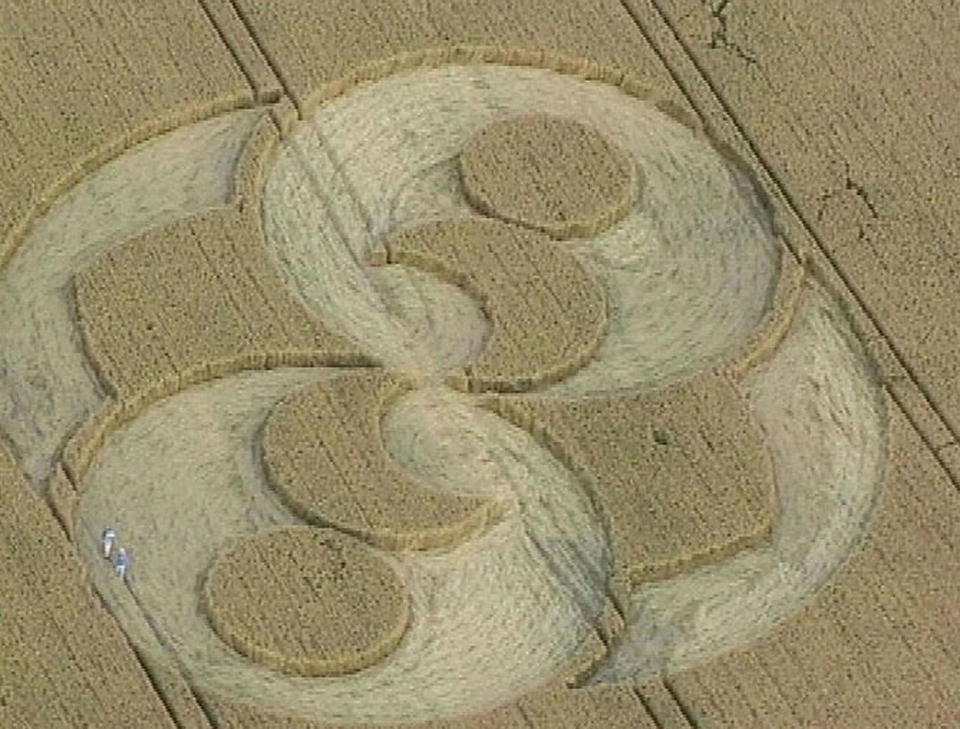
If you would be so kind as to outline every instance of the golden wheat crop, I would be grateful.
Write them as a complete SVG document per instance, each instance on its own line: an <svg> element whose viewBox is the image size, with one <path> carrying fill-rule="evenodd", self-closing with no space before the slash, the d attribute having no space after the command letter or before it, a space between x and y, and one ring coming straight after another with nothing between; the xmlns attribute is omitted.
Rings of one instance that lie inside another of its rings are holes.
<svg viewBox="0 0 960 729"><path fill-rule="evenodd" d="M263 448L265 469L271 484L295 512L310 523L335 526L387 549L420 549L452 544L474 536L495 517L502 505L481 498L447 494L424 487L397 465L385 451L380 432L380 419L388 402L403 391L403 381L379 369L352 372L299 390L278 404L264 425Z"/></svg>
<svg viewBox="0 0 960 729"><path fill-rule="evenodd" d="M0 138L0 266L15 250L34 215L45 209L69 186L98 164L138 142L167 129L250 103L254 95L229 51L221 45L202 8L188 0L175 0L148 8L133 0L123 0L86 12L48 2L24 6L6 3L0 9L0 45L11 50L0 61L0 76L11 99L4 107Z"/></svg>
<svg viewBox="0 0 960 729"><path fill-rule="evenodd" d="M568 667L547 681L502 706L445 719L424 720L400 724L381 722L366 725L373 729L560 729L655 729L657 725L632 685L611 685L574 688L570 680L577 675L578 664L595 662L598 653L597 646L592 637L581 648ZM224 701L213 701L212 705L219 727L226 729L258 729L267 726L283 729L346 729L352 724L294 717L253 705L241 705Z"/></svg>
<svg viewBox="0 0 960 729"><path fill-rule="evenodd" d="M408 229L386 242L388 262L420 267L458 284L479 299L491 323L492 331L479 357L465 368L464 376L450 381L469 391L516 391L559 378L578 368L592 356L604 333L606 322L606 296L592 275L574 255L545 236L502 221L466 218L434 222Z"/></svg>
<svg viewBox="0 0 960 729"><path fill-rule="evenodd" d="M636 164L594 129L573 120L543 114L510 117L485 125L467 141L459 157L460 172L465 194L472 204L484 213L543 231L556 238L587 237L600 233L626 214L636 203L639 182Z"/></svg>
<svg viewBox="0 0 960 729"><path fill-rule="evenodd" d="M270 285L270 268L255 257L259 247L243 243L251 234L242 215L222 208L167 226L111 250L101 260L76 276L77 313L88 349L107 382L112 384L121 399L129 399L158 382L170 383L164 388L174 392L193 380L208 379L242 367L256 368L289 363L286 353L313 352L319 361L338 362L361 356L355 347L309 318L280 286Z"/></svg>
<svg viewBox="0 0 960 729"><path fill-rule="evenodd" d="M65 451L65 474L80 472L117 421L139 415L149 401L203 379L278 364L340 364L362 360L359 348L320 325L285 293L260 245L258 191L239 195L238 214L212 211L167 230L167 247L135 241L128 260L120 249L87 279L78 278L78 307L86 316L86 342L111 396ZM701 531L731 549L761 533L768 505L755 477L763 470L742 402L732 403L727 381L711 375L644 400L621 397L562 407L551 401L538 414L528 400L512 400L501 409L536 434L582 474L610 519L618 569L638 578L673 570L705 553L696 538ZM309 387L278 406L272 417L274 441L264 438L268 474L296 511L321 524L336 510L372 541L395 547L434 546L471 534L489 522L486 502L430 493L387 459L377 426L393 381L381 373L365 373ZM491 243L444 229L432 243L406 257L391 248L388 262L413 263L457 282L480 298L495 327L486 348L455 382L464 390L520 390L550 382L576 370L593 357L607 325L604 292L568 250L513 233ZM343 12L339 6L329 9L338 32L361 28L363 41L349 48L329 43L322 29L291 24L295 42L275 48L290 72L285 82L301 110L362 80L380 77L404 65L474 60L545 65L632 88L634 80L601 64L545 50L503 13L468 14L454 31L437 29L460 19L439 8L439 23L419 23L392 6L377 14ZM623 170L611 149L585 143L584 159L565 159L569 166L535 171L529 165L507 173L492 157L525 136L530 145L575 145L583 127L531 130L525 121L498 139L483 135L505 127L483 127L462 160L466 191L484 211L562 236L600 231L625 210ZM613 726L635 709L650 723L630 689L613 689L621 708L602 719L604 707L558 689L556 696L537 693L494 713L451 726L548 726L560 721ZM605 5L582 11L577 24L564 21L562 13L531 12L509 6L560 46L579 53L600 37L601 59L642 67ZM256 590L223 578L240 598L223 597L225 633L234 619L297 652L289 634L273 637L263 615L229 613ZM775 347L791 321L779 306L738 362L744 370ZM653 530L636 494L653 492L680 535L666 547L667 533ZM248 566L264 584L296 584L303 574L264 567L263 550ZM713 432L694 434L694 424L716 425L721 412L751 433L747 438L719 430L721 456L714 455ZM545 520L542 558L566 557L564 531ZM239 31L236 15L220 2L206 6L230 43ZM69 521L70 498L58 501L65 484L55 478L49 492ZM391 230L390 226L360 205L365 229ZM531 201L510 187L545 186L546 199ZM650 485L650 470L682 482L669 496L663 483ZM728 291L741 288L735 264L719 276ZM623 531L644 528L653 534L649 546L624 537ZM260 52L248 44L245 50L232 46L242 67ZM242 0L235 6L256 24L265 17ZM563 186L570 169L595 185ZM674 519L684 501L694 512L688 524ZM467 48L458 42L479 37L492 45ZM518 559L504 564L518 573L532 564ZM287 664L304 673L305 652ZM637 466L653 465L639 477L622 476ZM274 81L256 73L250 79L256 88ZM578 584L571 593L576 602L591 591ZM296 607L284 607L282 617L303 618ZM477 681L499 671L511 672L504 662ZM277 112L278 124L287 125L290 116ZM757 265L754 279L763 280L764 265ZM532 523L523 523L523 534L534 535ZM531 569L524 591L539 576ZM528 498L526 516L539 511ZM501 599L510 619L518 612ZM320 652L337 647L319 640Z"/></svg>
<svg viewBox="0 0 960 729"><path fill-rule="evenodd" d="M296 103L310 116L321 103L339 95L361 82L379 79L405 69L449 63L472 64L492 63L550 67L567 74L619 84L629 75L631 88L655 84L679 101L684 98L662 69L662 62L649 45L639 40L621 5L609 0L586 4L573 0L553 0L547 13L538 5L528 5L511 0L492 0L474 5L423 4L412 0L393 0L377 5L377 13L361 13L351 6L326 1L309 14L295 2L284 2L275 10L249 0L238 0L235 5L248 17L254 32L267 41L287 75L288 86ZM323 22L299 22L308 18L323 18ZM279 23L278 18L291 18L290 22Z"/></svg>
<svg viewBox="0 0 960 729"><path fill-rule="evenodd" d="M78 555L41 498L30 487L4 443L0 441L0 578L0 726L11 729L35 729L39 727L118 726L151 726L173 728L174 724L119 627L91 589Z"/></svg>
<svg viewBox="0 0 960 729"><path fill-rule="evenodd" d="M735 378L740 378L773 354L787 333L799 304L807 274L807 256L803 251L799 260L785 250L780 260L780 270L769 309L760 323L736 349L725 358L725 368Z"/></svg>
<svg viewBox="0 0 960 729"><path fill-rule="evenodd" d="M409 617L409 602L406 589L396 571L377 553L354 538L337 531L296 526L269 531L243 540L217 557L203 585L204 604L214 628L227 643L246 656L279 670L305 675L331 675L353 672L375 663L395 647L405 631Z"/></svg>
<svg viewBox="0 0 960 729"><path fill-rule="evenodd" d="M753 543L769 532L774 517L773 468L760 431L754 424L745 401L725 375L709 372L655 392L640 395L573 400L532 396L488 398L489 407L533 433L586 481L607 523L615 564L614 583L627 589L645 579L664 576L694 562L710 561Z"/></svg>
<svg viewBox="0 0 960 729"><path fill-rule="evenodd" d="M86 355L91 359L109 395L68 439L63 455L64 467L74 484L79 484L91 458L111 430L140 412L147 404L195 383L241 370L288 366L360 364L368 360L351 341L333 333L307 311L285 287L264 249L257 206L248 203L258 197L265 165L278 135L268 114L255 124L230 175L236 201L151 230L109 250L73 277L77 317Z"/></svg>

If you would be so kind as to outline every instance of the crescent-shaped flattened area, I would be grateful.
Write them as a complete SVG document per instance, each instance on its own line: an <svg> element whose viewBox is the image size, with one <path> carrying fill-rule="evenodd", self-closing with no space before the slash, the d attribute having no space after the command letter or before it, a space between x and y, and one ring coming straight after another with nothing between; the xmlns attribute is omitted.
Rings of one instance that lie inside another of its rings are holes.
<svg viewBox="0 0 960 729"><path fill-rule="evenodd" d="M503 506L499 501L432 490L409 475L386 453L380 431L380 419L388 399L403 392L402 382L381 369L348 373L335 379L307 385L279 403L270 414L265 425L262 439L264 468L272 486L295 513L311 524L334 526L385 549L425 549L453 545L476 535L499 514Z"/></svg>
<svg viewBox="0 0 960 729"><path fill-rule="evenodd" d="M461 218L436 221L409 228L386 241L387 262L418 267L448 279L478 298L491 324L491 333L478 357L464 368L464 378L452 377L450 383L472 392L492 391L519 392L541 383L554 381L578 369L592 357L604 335L606 323L606 300L602 288L574 254L540 233L495 220Z"/></svg>
<svg viewBox="0 0 960 729"><path fill-rule="evenodd" d="M484 213L542 231L556 238L590 237L606 229L625 215L635 205L639 174L631 159L595 129L571 119L541 113L516 116L487 124L468 139L459 157L460 174L465 194L472 204Z"/></svg>
<svg viewBox="0 0 960 729"><path fill-rule="evenodd" d="M408 594L398 574L382 556L359 540L335 531L293 525L246 538L216 559L203 585L203 602L216 632L235 650L259 662L282 671L310 676L335 675L356 671L376 663L396 647L403 635L409 620Z"/></svg>

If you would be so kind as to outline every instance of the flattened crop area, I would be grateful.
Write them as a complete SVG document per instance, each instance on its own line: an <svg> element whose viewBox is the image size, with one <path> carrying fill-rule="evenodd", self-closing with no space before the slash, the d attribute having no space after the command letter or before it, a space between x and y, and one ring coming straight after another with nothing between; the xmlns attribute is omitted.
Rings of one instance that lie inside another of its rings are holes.
<svg viewBox="0 0 960 729"><path fill-rule="evenodd" d="M650 32L636 8L604 1L588 9L563 0L550 12L490 0L482 15L390 1L326 14L285 0L269 11L240 0L206 0L183 15L217 73L168 120L124 100L124 123L104 123L111 144L68 139L80 166L55 165L20 185L30 199L12 207L0 259L0 568L0 727L142 726L202 729L477 728L828 726L827 717L893 727L911 712L884 704L906 685L918 694L924 721L960 708L960 618L952 601L956 502L920 438L929 439L890 391L863 314L819 246L785 229L779 199L716 129L691 114L692 86L667 72L669 36ZM839 699L828 698L823 650L811 641L837 643ZM181 52L174 77L191 78L205 62ZM923 551L925 538L936 564L898 554L899 541ZM136 52L112 44L127 61L132 80ZM718 42L730 43L724 2ZM802 682L820 703L804 704ZM2 134L24 125L12 116Z"/></svg>

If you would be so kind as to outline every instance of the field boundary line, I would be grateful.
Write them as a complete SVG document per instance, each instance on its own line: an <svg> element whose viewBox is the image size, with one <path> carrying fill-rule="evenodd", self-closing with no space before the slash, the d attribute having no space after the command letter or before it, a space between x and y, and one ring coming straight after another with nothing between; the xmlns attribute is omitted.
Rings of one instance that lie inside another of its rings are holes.
<svg viewBox="0 0 960 729"><path fill-rule="evenodd" d="M293 105L299 119L304 119L303 109L300 101L293 92L289 82L272 53L268 49L256 32L253 23L245 12L238 4L237 0L228 0L247 33L278 81L285 95ZM202 4L207 0L199 0Z"/></svg>
<svg viewBox="0 0 960 729"><path fill-rule="evenodd" d="M643 684L633 683L631 687L632 692L647 712L657 729L700 729L686 708L666 685L666 679L661 675L657 675L651 682ZM661 717L660 712L652 707L656 704L651 700L644 696L644 687L660 686L676 707L677 713L684 723L682 728L678 722L678 717L665 715Z"/></svg>
<svg viewBox="0 0 960 729"><path fill-rule="evenodd" d="M681 714L692 729L698 729L700 725L694 717L689 707L681 698L678 692L675 688L672 680L665 678L662 681L664 687L673 700Z"/></svg>
<svg viewBox="0 0 960 729"><path fill-rule="evenodd" d="M639 687L635 684L631 686L631 691L653 723L657 729L665 729L664 725L656 714L651 709L648 701L643 697Z"/></svg>
<svg viewBox="0 0 960 729"><path fill-rule="evenodd" d="M172 709L170 702L159 684L140 649L137 648L111 609L109 603L93 581L88 576L87 580L92 592L97 598L102 607L116 623L125 641L143 670L154 691L164 706L174 725L179 729L185 729ZM139 598L126 582L123 587L130 595L139 612L161 647L170 654L185 685L196 700L198 706L203 713L210 728L214 729L218 726L214 721L187 678L180 661L160 632L153 619L145 611ZM82 520L78 520L78 525L84 530L73 544L78 553L82 546L83 532L93 542L97 542L97 536L93 527ZM85 570L90 568L85 565Z"/></svg>
<svg viewBox="0 0 960 729"><path fill-rule="evenodd" d="M644 2L652 7L704 84L755 159L756 165L769 182L784 207L799 223L803 231L813 242L862 314L872 325L889 348L896 362L906 373L910 383L922 399L922 405L933 417L937 424L950 434L953 443L960 443L960 436L947 420L939 406L919 380L918 376L886 329L863 299L800 209L796 200L785 184L774 171L751 137L746 132L740 120L669 20L657 0L620 0L621 4L647 42L658 56L673 81L692 107L703 120L708 119L706 114L668 60L668 54L652 40L652 35L643 24L632 3ZM940 453L945 446L936 446L932 441L927 430L921 427L899 394L884 381L883 386L918 434L955 489L960 493L960 481ZM796 255L796 252L783 236L785 245Z"/></svg>
<svg viewBox="0 0 960 729"><path fill-rule="evenodd" d="M245 64L241 61L240 55L234 44L230 42L224 30L217 22L209 7L209 0L197 0L199 6L224 47L231 55L237 68L240 70L252 92L255 102L262 101L257 96L257 89L250 71Z"/></svg>

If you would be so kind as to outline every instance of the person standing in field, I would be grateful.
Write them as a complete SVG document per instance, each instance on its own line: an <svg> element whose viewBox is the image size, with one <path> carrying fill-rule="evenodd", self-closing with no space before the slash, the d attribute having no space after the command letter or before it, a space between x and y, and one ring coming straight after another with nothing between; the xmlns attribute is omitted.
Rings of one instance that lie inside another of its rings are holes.
<svg viewBox="0 0 960 729"><path fill-rule="evenodd" d="M116 539L116 534L113 528L107 527L102 534L102 554L105 559L110 559Z"/></svg>
<svg viewBox="0 0 960 729"><path fill-rule="evenodd" d="M121 547L118 550L113 560L113 565L115 573L122 579L124 580L129 561L125 549Z"/></svg>

